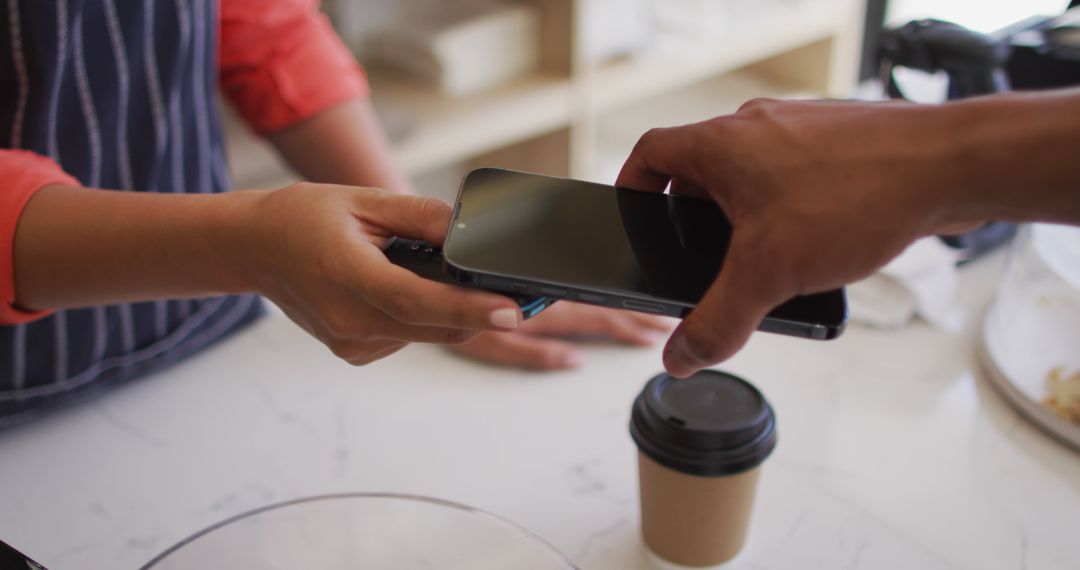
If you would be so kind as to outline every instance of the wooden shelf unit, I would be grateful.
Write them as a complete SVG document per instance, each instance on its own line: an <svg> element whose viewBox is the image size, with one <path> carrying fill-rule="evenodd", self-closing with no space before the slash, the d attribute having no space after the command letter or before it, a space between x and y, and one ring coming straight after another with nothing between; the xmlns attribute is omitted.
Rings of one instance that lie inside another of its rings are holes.
<svg viewBox="0 0 1080 570"><path fill-rule="evenodd" d="M608 62L590 62L581 47L586 26L584 3L596 0L532 0L542 8L542 66L538 71L496 88L469 96L448 96L375 68L368 69L377 108L408 123L394 142L398 161L414 177L459 165L501 166L590 179L597 175L597 126L604 116L641 101L651 100L739 69L753 68L756 75L772 79L786 90L807 91L823 95L846 96L855 85L860 56L864 2L860 0L788 0L786 8L707 39L674 41L659 35L655 44L635 54ZM230 143L234 171L239 185L261 186L288 181L286 172L268 147L246 140L242 132ZM258 180L241 180L244 175L258 173Z"/></svg>

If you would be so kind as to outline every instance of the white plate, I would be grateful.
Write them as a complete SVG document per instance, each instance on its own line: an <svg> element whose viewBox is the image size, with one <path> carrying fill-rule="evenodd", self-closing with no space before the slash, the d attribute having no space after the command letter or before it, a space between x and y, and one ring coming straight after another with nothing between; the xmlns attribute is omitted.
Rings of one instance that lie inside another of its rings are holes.
<svg viewBox="0 0 1080 570"><path fill-rule="evenodd" d="M1016 243L997 298L988 311L983 323L979 355L993 383L1010 403L1037 425L1075 448L1080 449L1080 426L1055 414L1043 402L1048 393L1047 380L1052 370L1063 367L1066 377L1080 370L1080 228L1060 226L1036 225Z"/></svg>

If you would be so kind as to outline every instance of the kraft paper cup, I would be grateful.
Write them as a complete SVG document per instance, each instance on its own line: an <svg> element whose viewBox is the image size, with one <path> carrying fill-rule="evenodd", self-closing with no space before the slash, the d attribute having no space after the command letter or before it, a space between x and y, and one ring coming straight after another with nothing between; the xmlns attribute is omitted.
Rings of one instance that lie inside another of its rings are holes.
<svg viewBox="0 0 1080 570"><path fill-rule="evenodd" d="M638 449L642 536L645 546L661 565L700 568L720 565L736 556L745 543L761 466L776 446L776 422L772 408L756 388L741 378L716 370L704 370L683 381L663 373L651 379L635 401L629 429Z"/></svg>

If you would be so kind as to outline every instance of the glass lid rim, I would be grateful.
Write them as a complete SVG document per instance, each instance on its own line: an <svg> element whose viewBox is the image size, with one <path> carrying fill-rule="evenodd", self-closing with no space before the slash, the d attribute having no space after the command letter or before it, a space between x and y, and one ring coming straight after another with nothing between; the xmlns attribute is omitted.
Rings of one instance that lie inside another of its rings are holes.
<svg viewBox="0 0 1080 570"><path fill-rule="evenodd" d="M158 564L182 548L215 531L244 519L250 518L263 513L301 504L346 499L397 499L440 506L471 514L489 517L520 533L524 537L538 544L565 564L568 569L577 570L577 566L564 554L545 539L522 526L506 518L481 509L446 499L415 494L387 492L343 492L308 496L278 502L252 509L226 518L200 530L184 538L155 556L139 570L152 570Z"/></svg>

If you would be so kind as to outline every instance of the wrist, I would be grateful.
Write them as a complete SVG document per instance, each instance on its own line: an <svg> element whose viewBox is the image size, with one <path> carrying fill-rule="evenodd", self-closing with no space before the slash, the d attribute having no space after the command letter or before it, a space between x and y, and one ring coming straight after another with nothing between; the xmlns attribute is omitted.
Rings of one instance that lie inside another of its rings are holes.
<svg viewBox="0 0 1080 570"><path fill-rule="evenodd" d="M998 171L1002 164L1008 164L1007 156L1002 156L1003 128L1006 122L994 116L1001 112L993 99L980 99L940 105L936 109L945 131L941 139L949 142L943 149L940 168L949 174L944 204L946 214L945 223L958 224L992 220L1001 217L1002 213L996 210L994 197L1003 181L996 179L1003 174Z"/></svg>
<svg viewBox="0 0 1080 570"><path fill-rule="evenodd" d="M1080 195L1076 190L1080 172L1074 157L1077 135L1080 131L1080 92L1019 93L985 97L939 106L941 122L948 130L942 137L950 142L943 155L942 170L951 174L946 195L946 218L951 223L965 223L985 221L1043 221L1073 223L1080 221Z"/></svg>
<svg viewBox="0 0 1080 570"><path fill-rule="evenodd" d="M205 235L208 241L206 250L211 252L212 271L217 289L226 294L263 293L261 282L265 272L260 269L258 249L261 242L259 217L256 211L260 200L269 192L250 190L238 190L212 196L217 203L211 208L215 215L208 218L209 226Z"/></svg>
<svg viewBox="0 0 1080 570"><path fill-rule="evenodd" d="M885 187L897 194L884 202L897 206L894 214L903 218L914 237L938 233L940 228L967 222L969 214L962 207L967 199L969 176L966 171L971 161L964 156L971 152L966 143L962 122L948 105L932 105L901 103L887 103L874 109L873 113L882 115L873 136L884 141L884 150L876 164Z"/></svg>

